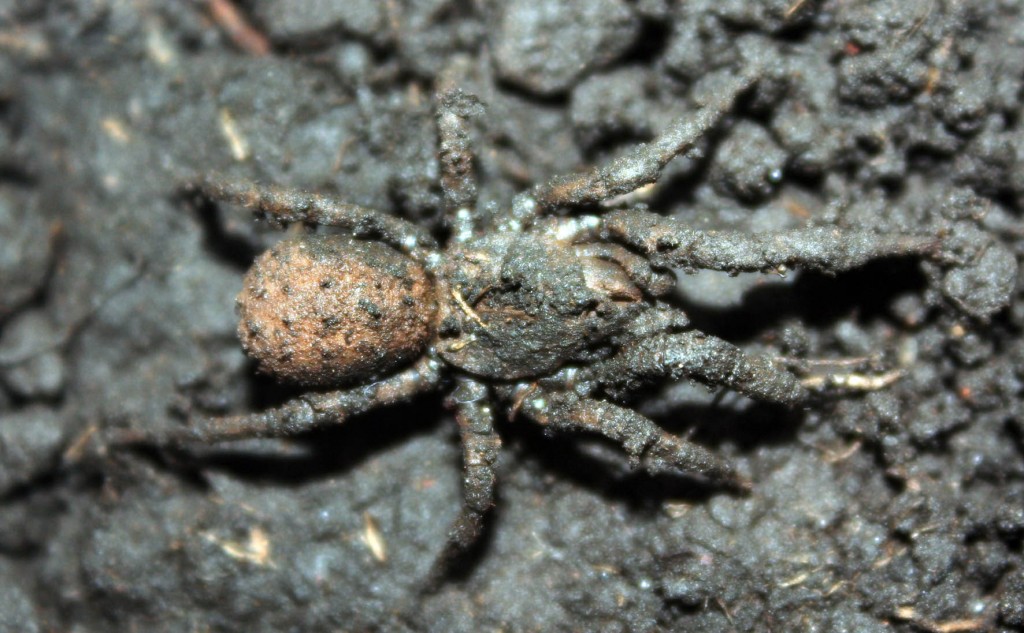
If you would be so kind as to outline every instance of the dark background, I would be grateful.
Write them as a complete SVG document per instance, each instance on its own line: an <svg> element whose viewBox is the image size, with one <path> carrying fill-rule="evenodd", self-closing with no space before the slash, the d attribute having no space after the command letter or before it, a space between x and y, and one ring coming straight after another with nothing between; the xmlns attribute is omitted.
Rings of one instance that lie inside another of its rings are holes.
<svg viewBox="0 0 1024 633"><path fill-rule="evenodd" d="M1024 630L1023 294L1008 265L986 259L986 251L1024 254L1024 3L1013 1L508 0L342 0L166 2L162 0L0 1L0 631L284 631L397 629L451 631L951 631ZM460 454L453 420L438 394L286 443L256 442L187 451L102 452L93 442L99 428L179 425L190 410L247 412L298 394L254 373L235 339L233 302L251 258L280 236L238 210L189 199L179 185L211 171L330 192L438 229L440 199L431 94L443 78L479 96L489 109L474 130L485 205L501 205L527 186L615 155L693 108L689 96L710 76L757 66L763 78L722 125L642 196L653 208L701 227L764 230L815 223L956 235L971 259L956 275L913 260L882 261L841 276L682 275L678 299L698 326L752 350L805 359L862 359L871 372L902 369L901 380L877 392L828 398L806 411L787 411L684 383L644 395L634 405L665 426L729 455L756 481L746 496L687 480L632 473L619 450L590 437L549 437L525 421L503 422L499 498L484 539L455 580L413 609L410 605L460 504ZM252 29L232 32L232 6Z"/></svg>

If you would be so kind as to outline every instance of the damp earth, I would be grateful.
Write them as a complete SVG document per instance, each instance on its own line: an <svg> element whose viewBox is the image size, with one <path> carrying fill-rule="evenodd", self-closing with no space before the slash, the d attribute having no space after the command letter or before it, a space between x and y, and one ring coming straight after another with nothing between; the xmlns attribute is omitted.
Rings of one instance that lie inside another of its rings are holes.
<svg viewBox="0 0 1024 633"><path fill-rule="evenodd" d="M273 630L924 631L1024 631L1024 283L1019 268L1024 252L1024 7L1012 2L712 2L371 0L155 2L25 0L0 4L0 631ZM892 376L879 388L835 390L807 407L788 408L683 380L633 395L630 407L729 460L753 483L745 493L697 479L632 470L617 447L596 436L546 433L536 426L501 417L497 501L481 537L448 582L414 611L401 613L443 546L462 494L456 426L440 392L292 438L177 449L98 450L96 440L109 428L176 429L193 414L234 414L280 406L305 390L261 375L237 339L234 301L254 258L295 234L265 229L236 208L185 195L181 185L209 173L321 192L396 216L438 237L446 235L433 96L440 86L459 86L486 106L468 130L479 178L479 209L495 218L519 191L621 156L700 104L715 87L756 68L757 80L696 145L668 165L658 182L617 199L696 230L752 234L824 225L889 233L939 233L959 266L913 257L888 257L833 276L797 269L774 275L682 270L672 297L697 329L786 364L804 376Z"/></svg>

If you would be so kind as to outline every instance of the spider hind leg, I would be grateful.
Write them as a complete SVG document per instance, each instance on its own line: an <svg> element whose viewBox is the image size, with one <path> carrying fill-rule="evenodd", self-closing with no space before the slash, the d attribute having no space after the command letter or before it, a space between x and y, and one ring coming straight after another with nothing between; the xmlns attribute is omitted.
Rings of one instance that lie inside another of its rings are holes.
<svg viewBox="0 0 1024 633"><path fill-rule="evenodd" d="M353 416L378 408L406 401L421 393L434 389L441 381L439 362L425 357L410 367L385 379L369 384L328 392L304 394L277 407L258 412L223 416L192 416L188 424L157 431L143 431L131 429L111 430L106 445L154 444L163 446L176 447L260 438L277 438L293 436L327 425L344 423Z"/></svg>

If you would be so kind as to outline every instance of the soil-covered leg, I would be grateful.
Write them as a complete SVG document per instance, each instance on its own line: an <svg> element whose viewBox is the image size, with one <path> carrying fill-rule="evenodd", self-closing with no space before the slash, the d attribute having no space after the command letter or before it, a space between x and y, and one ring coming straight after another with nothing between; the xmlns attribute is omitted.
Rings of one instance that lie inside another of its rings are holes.
<svg viewBox="0 0 1024 633"><path fill-rule="evenodd" d="M736 231L705 231L692 229L680 220L637 209L613 211L602 218L607 236L641 250L656 267L673 267L737 272L776 271L797 267L828 273L834 273L854 269L874 259L898 256L921 256L934 257L938 255L940 240L933 236L886 233L821 226L765 233L747 233Z"/></svg>
<svg viewBox="0 0 1024 633"><path fill-rule="evenodd" d="M481 383L468 378L460 378L456 388L449 401L454 403L463 451L464 470L463 487L464 503L459 515L451 526L446 546L433 566L427 585L428 592L436 587L460 555L476 543L482 531L485 516L493 505L496 480L495 468L500 452L501 442L493 427L493 413L487 388Z"/></svg>
<svg viewBox="0 0 1024 633"><path fill-rule="evenodd" d="M539 185L515 197L507 223L512 230L529 225L535 217L557 207L593 204L633 191L658 180L664 167L674 158L692 147L713 128L732 108L737 96L754 83L757 73L750 73L725 79L715 91L715 96L696 113L678 118L654 140L637 145L623 156L608 163L578 174L557 176L545 184Z"/></svg>
<svg viewBox="0 0 1024 633"><path fill-rule="evenodd" d="M470 146L469 129L471 119L483 114L484 108L476 97L457 89L449 89L437 96L436 114L439 136L439 159L445 216L454 240L461 242L473 237L478 227L476 214L477 186L473 163L473 152Z"/></svg>
<svg viewBox="0 0 1024 633"><path fill-rule="evenodd" d="M795 375L774 365L768 357L750 356L734 345L714 336L694 331L679 333L654 335L627 346L616 355L593 366L590 371L606 391L616 396L631 392L656 380L666 378L673 380L691 378L712 386L723 386L758 400L788 405L799 404L808 398L809 392Z"/></svg>
<svg viewBox="0 0 1024 633"><path fill-rule="evenodd" d="M439 364L429 359L423 359L411 368L373 384L324 393L311 393L296 398L281 406L257 413L215 417L193 417L188 425L157 433L134 430L115 430L107 441L107 445L142 444L155 444L167 446L183 446L255 438L284 437L294 435L329 424L339 424L360 413L408 400L420 393L433 390L440 381Z"/></svg>
<svg viewBox="0 0 1024 633"><path fill-rule="evenodd" d="M436 242L425 229L381 211L347 203L333 197L220 176L210 175L186 186L212 200L241 206L254 212L258 218L281 224L299 222L315 225L340 227L358 237L379 238L395 248L414 256L420 255L422 250L437 248Z"/></svg>
<svg viewBox="0 0 1024 633"><path fill-rule="evenodd" d="M735 470L731 463L707 449L666 432L649 419L631 410L604 401L581 397L574 393L538 390L524 401L520 410L525 415L542 426L560 431L581 431L597 433L621 445L630 457L632 464L650 473L663 473L690 474L702 476L714 482L746 488L750 485Z"/></svg>

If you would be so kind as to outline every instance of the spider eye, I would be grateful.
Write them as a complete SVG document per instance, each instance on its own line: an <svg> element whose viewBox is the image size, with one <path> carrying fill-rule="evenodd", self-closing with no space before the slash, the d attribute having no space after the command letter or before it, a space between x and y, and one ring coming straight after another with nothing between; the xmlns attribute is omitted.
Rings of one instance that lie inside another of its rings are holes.
<svg viewBox="0 0 1024 633"><path fill-rule="evenodd" d="M283 241L258 257L247 273L237 303L240 320L238 330L245 351L258 361L261 370L286 381L315 386L325 386L372 380L421 355L433 333L436 307L432 282L421 266L405 255L381 243L334 235L312 235Z"/></svg>

